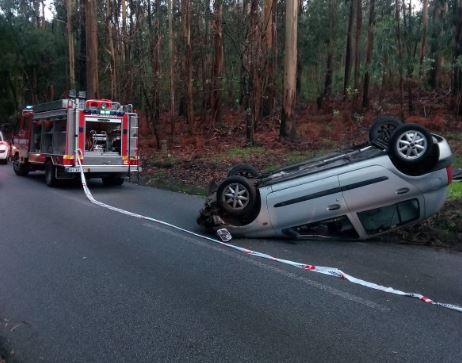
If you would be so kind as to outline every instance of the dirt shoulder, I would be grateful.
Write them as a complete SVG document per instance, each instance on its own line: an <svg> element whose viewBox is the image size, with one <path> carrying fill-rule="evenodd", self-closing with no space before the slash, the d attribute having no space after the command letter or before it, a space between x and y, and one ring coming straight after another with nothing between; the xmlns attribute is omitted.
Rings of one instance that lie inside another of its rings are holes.
<svg viewBox="0 0 462 363"><path fill-rule="evenodd" d="M402 228L391 233L392 240L397 243L401 243L421 245L453 249L462 252L462 198L455 200L448 200L443 208L439 213L425 221L410 227Z"/></svg>

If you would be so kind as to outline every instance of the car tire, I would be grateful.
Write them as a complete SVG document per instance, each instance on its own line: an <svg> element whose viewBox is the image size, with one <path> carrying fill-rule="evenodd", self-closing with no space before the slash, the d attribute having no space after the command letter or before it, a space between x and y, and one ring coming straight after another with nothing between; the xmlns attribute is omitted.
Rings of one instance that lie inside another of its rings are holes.
<svg viewBox="0 0 462 363"><path fill-rule="evenodd" d="M219 208L231 216L245 216L252 212L256 207L257 192L255 187L246 177L236 175L227 178L220 184L217 190L217 203Z"/></svg>
<svg viewBox="0 0 462 363"><path fill-rule="evenodd" d="M439 148L434 144L432 135L423 127L415 124L404 124L396 129L393 133L389 142L389 146L388 151L390 158L397 168L404 173L411 175L420 175L429 172L435 165L439 158Z"/></svg>
<svg viewBox="0 0 462 363"><path fill-rule="evenodd" d="M102 181L105 186L121 186L124 182L124 178L120 177L116 177L110 176L112 177L104 177L103 176Z"/></svg>
<svg viewBox="0 0 462 363"><path fill-rule="evenodd" d="M4 164L3 165L7 164L8 160L7 157L6 159L2 159L0 160L0 164Z"/></svg>
<svg viewBox="0 0 462 363"><path fill-rule="evenodd" d="M15 157L13 160L13 169L16 175L21 176L27 176L29 172L29 169L26 163L21 163L19 162L19 158L20 157L16 156Z"/></svg>
<svg viewBox="0 0 462 363"><path fill-rule="evenodd" d="M393 116L385 115L376 118L373 123L369 130L369 142L382 148L386 148L393 134L397 127L401 126L404 123L398 118Z"/></svg>
<svg viewBox="0 0 462 363"><path fill-rule="evenodd" d="M236 176L242 176L248 179L250 179L255 178L259 176L259 174L256 168L251 165L243 163L244 164L238 164L231 168L228 173L227 177Z"/></svg>
<svg viewBox="0 0 462 363"><path fill-rule="evenodd" d="M59 182L59 181L56 177L56 168L53 164L50 160L46 162L45 167L45 179L46 185L50 187L54 187L58 186Z"/></svg>

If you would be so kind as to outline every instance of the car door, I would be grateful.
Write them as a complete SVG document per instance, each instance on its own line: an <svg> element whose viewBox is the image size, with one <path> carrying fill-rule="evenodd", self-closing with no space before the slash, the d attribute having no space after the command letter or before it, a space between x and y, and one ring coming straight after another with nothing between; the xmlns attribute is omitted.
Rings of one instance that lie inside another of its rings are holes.
<svg viewBox="0 0 462 363"><path fill-rule="evenodd" d="M417 187L378 164L344 173L339 175L339 181L340 185L346 205L350 211L355 212L363 210L370 209L386 205L390 205L409 198L418 197L420 193Z"/></svg>
<svg viewBox="0 0 462 363"><path fill-rule="evenodd" d="M285 228L300 225L314 221L318 221L342 215L346 213L346 206L340 188L338 177L336 176L323 177L320 175L315 176L311 175L280 183L272 186L273 192L267 195L267 204L272 225L276 228Z"/></svg>

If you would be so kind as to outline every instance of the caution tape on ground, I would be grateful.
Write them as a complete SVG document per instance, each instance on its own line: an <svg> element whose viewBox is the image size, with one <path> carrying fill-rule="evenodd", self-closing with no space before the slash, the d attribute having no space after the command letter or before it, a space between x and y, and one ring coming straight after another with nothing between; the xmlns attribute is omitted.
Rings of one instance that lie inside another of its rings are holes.
<svg viewBox="0 0 462 363"><path fill-rule="evenodd" d="M429 304L438 306L460 312L462 312L462 306L453 304L442 303L431 299L421 294L405 292L391 287L387 287L360 279L350 275L335 267L318 266L289 260L275 257L271 255L248 249L232 244L215 239L157 219L128 211L95 200L87 185L80 158L76 158L79 165L82 185L86 196L90 202L101 207L133 217L150 221L185 233L203 239L216 243L241 252L247 255L269 260L273 261L305 270L335 277L343 279L352 283L373 289L396 295L414 298Z"/></svg>

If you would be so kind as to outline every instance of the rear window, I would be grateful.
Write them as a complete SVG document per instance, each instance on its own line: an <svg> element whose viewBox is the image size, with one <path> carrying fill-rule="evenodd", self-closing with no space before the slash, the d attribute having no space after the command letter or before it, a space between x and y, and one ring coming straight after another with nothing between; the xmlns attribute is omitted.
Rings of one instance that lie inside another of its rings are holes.
<svg viewBox="0 0 462 363"><path fill-rule="evenodd" d="M417 199L412 199L389 206L374 209L358 213L358 216L366 232L370 234L380 233L407 223L417 220L420 215L420 206Z"/></svg>

